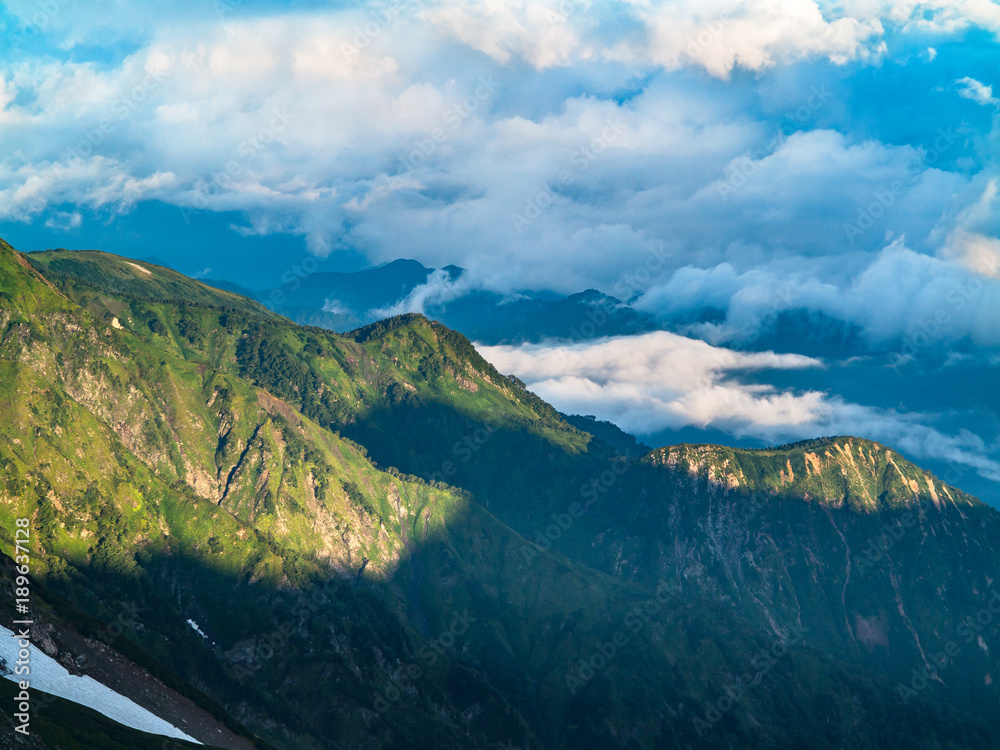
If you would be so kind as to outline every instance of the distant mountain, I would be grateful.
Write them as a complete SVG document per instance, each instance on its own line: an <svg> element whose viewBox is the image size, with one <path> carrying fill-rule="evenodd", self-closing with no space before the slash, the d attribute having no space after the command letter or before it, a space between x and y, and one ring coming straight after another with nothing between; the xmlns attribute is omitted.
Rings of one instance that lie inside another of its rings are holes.
<svg viewBox="0 0 1000 750"><path fill-rule="evenodd" d="M183 730L208 746L231 748L546 748L995 748L999 620L1000 514L877 443L855 437L825 438L761 451L685 444L632 455L629 436L587 417L566 417L481 357L466 337L420 315L397 316L342 334L296 325L263 305L155 265L99 253L46 252L24 256L0 242L0 551L16 555L17 518L29 519L35 646L180 722L184 698L208 716ZM34 747L144 747L134 734L108 739L120 728L78 707L61 703L40 711ZM9 579L0 602L0 625L13 625ZM0 743L20 747L10 724L3 724Z"/></svg>
<svg viewBox="0 0 1000 750"><path fill-rule="evenodd" d="M415 260L399 259L383 265L355 272L326 272L293 276L278 287L256 293L256 298L267 303L274 309L290 307L349 312L361 319L371 310L386 307L398 302L408 295L418 286L426 282L432 271Z"/></svg>
<svg viewBox="0 0 1000 750"><path fill-rule="evenodd" d="M200 280L207 285L225 291L231 292L253 299L257 293L255 290L251 290L236 283L225 280L204 278Z"/></svg>
<svg viewBox="0 0 1000 750"><path fill-rule="evenodd" d="M486 344L518 344L526 342L538 342L548 339L587 340L608 336L635 334L656 329L655 321L647 314L636 311L620 300L593 289L567 296L544 293L527 292L510 299L494 293L476 291L443 304L426 306L425 313L474 340Z"/></svg>
<svg viewBox="0 0 1000 750"><path fill-rule="evenodd" d="M634 310L619 300L592 289L568 296L546 291L527 291L507 296L481 290L474 290L442 302L433 295L416 305L429 317L461 332L473 340L488 344L517 343L555 338L577 340L654 330L656 326L652 316ZM224 280L204 280L211 286L249 296L297 323L345 332L385 317L381 312L397 306L406 307L407 298L428 281L435 272L416 261L400 259L380 266L355 272L328 272L292 276L278 288L263 290L248 290ZM465 271L455 265L441 268L450 282L458 279Z"/></svg>

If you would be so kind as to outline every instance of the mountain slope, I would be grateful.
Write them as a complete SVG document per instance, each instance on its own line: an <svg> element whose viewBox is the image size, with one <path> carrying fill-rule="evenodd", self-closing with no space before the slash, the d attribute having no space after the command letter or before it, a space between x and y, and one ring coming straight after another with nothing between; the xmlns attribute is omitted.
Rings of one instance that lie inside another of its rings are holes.
<svg viewBox="0 0 1000 750"><path fill-rule="evenodd" d="M999 626L990 608L1000 607L994 584L1000 565L1000 517L994 509L942 482L889 449L869 441L849 437L823 439L770 450L751 451L714 446L674 446L658 449L629 467L604 493L594 492L592 510L552 542L536 536L546 547L648 588L664 578L684 581L686 591L729 605L778 638L798 627L807 628L806 645L909 688L913 670L933 669L934 655L949 646L961 652L948 657L951 679L932 680L925 693L987 713L999 698L991 678L1000 668L992 643Z"/></svg>
<svg viewBox="0 0 1000 750"><path fill-rule="evenodd" d="M49 279L38 275L58 254L32 265L4 244L0 249L0 545L10 553L14 517L32 518L35 574L89 616L111 623L129 607L126 639L276 747L545 747L991 747L997 741L977 702L964 703L935 688L906 701L893 687L893 673L826 639L820 614L797 618L791 595L814 575L818 587L837 591L846 554L835 531L821 532L817 513L844 512L836 527L853 540L868 528L848 529L848 518L869 518L859 498L881 486L893 506L899 491L882 459L882 479L853 478L842 462L818 479L805 468L805 448L734 457L724 449L692 447L629 461L484 362L464 338L419 316L404 316L343 335L299 327L216 290L148 266L143 274L115 256L82 256ZM963 606L978 579L959 587L971 546L949 527L949 561L940 565ZM766 497L775 503L743 520L732 516L739 501ZM931 628L912 608L929 597L903 592L910 624ZM781 543L750 561L760 530ZM715 710L746 674L738 708ZM987 548L968 559L988 571L995 562ZM955 510L971 518L981 507L970 500ZM797 475L778 491L788 459ZM555 523L557 541L536 547ZM756 481L729 488L728 474ZM944 534L937 521L916 528Z"/></svg>

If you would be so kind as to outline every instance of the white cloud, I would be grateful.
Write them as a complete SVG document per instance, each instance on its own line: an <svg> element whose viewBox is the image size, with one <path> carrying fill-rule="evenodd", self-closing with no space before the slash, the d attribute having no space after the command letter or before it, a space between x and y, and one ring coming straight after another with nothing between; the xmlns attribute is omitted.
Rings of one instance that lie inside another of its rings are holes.
<svg viewBox="0 0 1000 750"><path fill-rule="evenodd" d="M904 234L919 256L940 255L945 278L960 264L989 267L996 227L961 225L954 219L981 189L972 166L948 167L963 139L950 136L943 153L851 135L841 113L847 87L817 95L829 66L817 61L877 61L885 32L880 19L918 17L916 6L848 2L841 10L807 0L642 2L602 5L563 0L475 3L444 0L419 4L387 19L372 8L308 13L204 12L187 21L182 10L149 8L146 19L130 7L117 19L108 3L95 3L90 21L69 4L50 23L74 40L99 38L99 20L117 33L142 28L133 52L115 64L81 63L46 55L0 67L0 125L6 149L0 159L0 218L29 222L66 204L123 211L140 200L157 199L190 211L238 212L234 228L244 236L293 232L320 256L348 247L376 263L407 255L431 266L462 265L475 282L504 293L532 287L570 293L593 286L614 294L650 291L643 303L650 311L671 313L680 299L724 307L736 329L753 321L776 285L819 296L815 306L857 321L864 310L873 336L907 327L906 317L853 300L851 287L890 239ZM891 208L856 240L843 231L898 181ZM668 244L673 255L639 284L629 282L654 248ZM919 259L899 263L895 271L932 287L939 283ZM414 309L460 291L443 282L406 302ZM512 216L533 215L524 231L514 229ZM794 128L779 138L778 125L792 121ZM902 281L920 299L923 289Z"/></svg>
<svg viewBox="0 0 1000 750"><path fill-rule="evenodd" d="M68 164L58 163L26 164L14 170L0 163L0 218L7 220L28 221L50 205L63 203L94 209L110 208L120 212L129 210L137 201L161 195L174 185L174 175L168 172L156 172L145 177L135 178L117 161L100 157L93 157ZM74 227L80 224L79 213L73 212L69 226ZM54 219L57 224L63 222L58 212Z"/></svg>
<svg viewBox="0 0 1000 750"><path fill-rule="evenodd" d="M371 316L378 318L384 318L411 312L424 313L428 305L440 305L461 297L479 285L468 274L464 274L453 280L447 271L438 268L429 275L426 282L414 288L407 296L396 303L385 308L368 311Z"/></svg>
<svg viewBox="0 0 1000 750"><path fill-rule="evenodd" d="M854 275L838 283L824 272L822 259L802 265L790 272L779 265L761 267L741 273L727 263L706 269L687 267L676 272L666 284L650 289L636 305L640 309L668 316L679 311L711 306L726 311L725 322L691 325L689 331L714 342L747 342L773 322L776 313L798 308L815 311L859 327L873 346L893 345L917 337L922 342L948 343L964 339L980 347L1000 347L1000 284L953 262L917 253L897 241L885 248ZM976 256L978 262L985 262L986 254Z"/></svg>
<svg viewBox="0 0 1000 750"><path fill-rule="evenodd" d="M824 16L821 5L811 0L761 0L745 3L735 3L730 0L699 1L657 4L642 12L648 25L651 42L646 52L652 61L671 69L689 65L701 65L714 76L726 77L736 68L756 71L806 57L825 57L838 64L857 59L878 59L884 52L883 27L877 19L859 19L848 17L830 19Z"/></svg>
<svg viewBox="0 0 1000 750"><path fill-rule="evenodd" d="M522 0L484 0L474 3L463 0L440 0L427 3L421 14L427 21L472 48L480 51L505 64L515 55L539 69L568 64L572 61L591 56L593 52L584 46L572 27L571 15L575 13L589 13L594 9L579 6L574 2L553 1L547 2L526 2Z"/></svg>
<svg viewBox="0 0 1000 750"><path fill-rule="evenodd" d="M812 421L823 400L822 393L782 394L767 386L739 384L731 375L740 371L768 369L798 369L824 366L821 361L799 355L780 355L772 353L740 353L667 332L661 331L633 337L610 338L583 344L504 346L479 347L482 355L502 372L516 374L541 396L565 411L596 414L632 431L643 434L690 425L706 426L723 422L735 429L744 424L766 425L797 424Z"/></svg>
<svg viewBox="0 0 1000 750"><path fill-rule="evenodd" d="M65 212L59 211L54 213L46 220L45 226L52 229L63 230L75 229L81 226L83 221L82 216L79 212Z"/></svg>
<svg viewBox="0 0 1000 750"><path fill-rule="evenodd" d="M745 381L740 374L752 370L808 369L825 366L821 361L799 355L737 352L666 332L657 332L635 336L603 339L586 343L478 347L483 356L502 372L517 375L529 388L564 412L593 414L639 436L692 426L718 429L739 438L751 436L775 443L824 435L852 434L884 442L918 457L952 461L975 468L984 477L1000 481L1000 463L990 458L982 441L971 433L943 434L928 425L928 415L863 406L817 391L798 392Z"/></svg>
<svg viewBox="0 0 1000 750"><path fill-rule="evenodd" d="M691 66L703 68L712 75L726 79L735 67L755 71L807 57L825 57L838 64L857 59L878 59L884 51L882 24L875 18L825 17L819 4L810 0L755 0L738 4L728 0L692 0L668 2L597 4L575 0L552 0L505 2L498 0L474 3L459 0L440 0L427 4L423 16L456 39L504 64L516 56L540 69L592 60L618 60L673 69Z"/></svg>
<svg viewBox="0 0 1000 750"><path fill-rule="evenodd" d="M994 106L1000 104L998 100L992 96L992 87L984 84L977 80L970 77L964 77L955 82L962 87L958 89L959 96L968 99L985 106L989 105Z"/></svg>
<svg viewBox="0 0 1000 750"><path fill-rule="evenodd" d="M984 276L1000 279L1000 239L983 233L984 229L989 227L996 214L995 205L1000 189L995 179L989 179L978 200L967 207L958 216L954 227L948 236L941 251L941 256L958 263L973 272Z"/></svg>
<svg viewBox="0 0 1000 750"><path fill-rule="evenodd" d="M948 243L945 248L945 254L956 259L964 266L975 273L1000 279L1000 239L958 229L950 235Z"/></svg>
<svg viewBox="0 0 1000 750"><path fill-rule="evenodd" d="M955 34L971 27L979 27L996 32L1000 31L1000 7L989 0L848 0L843 4L845 12L856 17L867 17L878 16L900 25L907 31L936 34Z"/></svg>

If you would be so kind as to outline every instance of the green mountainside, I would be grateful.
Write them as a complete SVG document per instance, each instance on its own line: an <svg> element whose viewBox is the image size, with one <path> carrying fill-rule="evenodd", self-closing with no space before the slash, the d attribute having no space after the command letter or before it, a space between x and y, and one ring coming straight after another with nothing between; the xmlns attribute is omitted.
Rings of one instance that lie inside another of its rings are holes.
<svg viewBox="0 0 1000 750"><path fill-rule="evenodd" d="M890 449L856 438L836 438L757 452L710 446L671 446L638 457L615 431L567 421L514 378L497 373L463 337L418 315L400 316L344 334L299 326L246 299L151 264L94 252L51 251L24 256L0 242L0 551L14 553L14 519L31 518L32 572L40 591L67 605L37 613L54 630L58 658L76 659L78 645L129 612L110 648L195 701L211 701L213 721L274 748L777 748L995 747L995 617L967 636L968 620L989 609L998 562L996 511L921 471ZM959 651L911 689L910 670L925 670L953 641ZM39 731L40 747L62 746Z"/></svg>

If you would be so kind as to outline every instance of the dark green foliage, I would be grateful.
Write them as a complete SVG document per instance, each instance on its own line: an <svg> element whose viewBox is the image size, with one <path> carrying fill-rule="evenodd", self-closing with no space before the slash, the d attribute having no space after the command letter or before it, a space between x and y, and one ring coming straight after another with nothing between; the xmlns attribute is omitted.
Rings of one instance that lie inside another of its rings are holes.
<svg viewBox="0 0 1000 750"><path fill-rule="evenodd" d="M361 491L355 483L344 479L341 484L344 491L353 504L364 509L367 514L371 516L378 516L378 511L368 498Z"/></svg>

